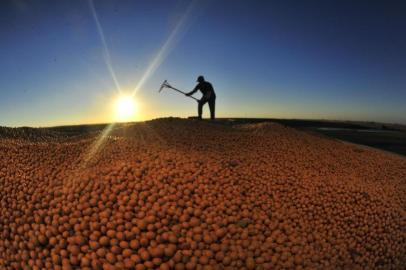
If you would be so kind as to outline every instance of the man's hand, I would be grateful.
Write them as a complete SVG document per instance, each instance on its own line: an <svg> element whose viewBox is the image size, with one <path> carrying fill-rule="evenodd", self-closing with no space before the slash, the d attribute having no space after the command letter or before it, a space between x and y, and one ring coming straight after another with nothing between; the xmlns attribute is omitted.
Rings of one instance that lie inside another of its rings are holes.
<svg viewBox="0 0 406 270"><path fill-rule="evenodd" d="M185 96L190 96L192 94L190 93L185 93Z"/></svg>

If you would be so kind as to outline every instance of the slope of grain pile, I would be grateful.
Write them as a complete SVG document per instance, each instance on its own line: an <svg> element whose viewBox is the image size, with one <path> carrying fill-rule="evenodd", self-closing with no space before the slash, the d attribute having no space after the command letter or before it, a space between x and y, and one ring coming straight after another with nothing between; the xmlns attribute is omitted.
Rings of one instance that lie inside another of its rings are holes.
<svg viewBox="0 0 406 270"><path fill-rule="evenodd" d="M0 269L268 269L402 269L406 264L406 162L404 158L374 150L369 150L301 132L275 124L231 126L179 119L162 119L139 124L113 127L97 136L90 135L68 140L64 137L47 139L35 140L35 130L28 136L6 136L0 140Z"/></svg>

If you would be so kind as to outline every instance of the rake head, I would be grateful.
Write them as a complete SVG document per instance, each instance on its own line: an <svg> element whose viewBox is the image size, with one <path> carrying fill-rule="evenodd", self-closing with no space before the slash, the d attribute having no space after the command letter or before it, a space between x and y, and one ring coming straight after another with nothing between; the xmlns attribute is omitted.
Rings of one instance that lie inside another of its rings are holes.
<svg viewBox="0 0 406 270"><path fill-rule="evenodd" d="M164 81L161 85L159 89L159 93L160 92L166 87L168 88L172 88L172 86L166 81L168 80L164 80Z"/></svg>
<svg viewBox="0 0 406 270"><path fill-rule="evenodd" d="M165 80L164 81L161 85L158 92L161 92L164 88L168 88L180 93L187 96L188 97L197 101L200 101L197 98L193 97L182 91L176 88L171 86L168 82L169 81Z"/></svg>

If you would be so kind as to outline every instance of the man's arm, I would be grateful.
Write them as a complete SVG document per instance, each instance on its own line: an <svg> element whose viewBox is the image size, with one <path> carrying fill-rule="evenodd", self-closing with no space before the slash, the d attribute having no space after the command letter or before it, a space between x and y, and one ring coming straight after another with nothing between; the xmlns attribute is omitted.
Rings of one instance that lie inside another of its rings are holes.
<svg viewBox="0 0 406 270"><path fill-rule="evenodd" d="M192 95L199 90L200 86L200 83L196 85L194 89L190 92L185 94L187 96L191 96Z"/></svg>

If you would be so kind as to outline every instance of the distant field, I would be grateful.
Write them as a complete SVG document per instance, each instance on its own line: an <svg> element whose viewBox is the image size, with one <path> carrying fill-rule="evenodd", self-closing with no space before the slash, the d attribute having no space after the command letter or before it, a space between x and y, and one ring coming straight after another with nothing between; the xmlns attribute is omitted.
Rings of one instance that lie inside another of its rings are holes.
<svg viewBox="0 0 406 270"><path fill-rule="evenodd" d="M364 145L392 152L406 156L406 132L398 131L384 131L386 130L379 131L371 130L373 131L363 130L365 131L355 130L333 130L315 129L315 131L319 132L328 136L336 138L341 140Z"/></svg>

